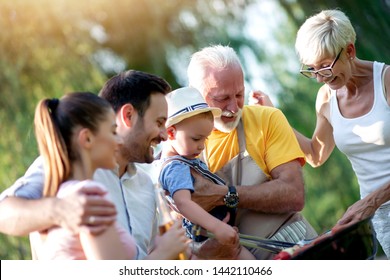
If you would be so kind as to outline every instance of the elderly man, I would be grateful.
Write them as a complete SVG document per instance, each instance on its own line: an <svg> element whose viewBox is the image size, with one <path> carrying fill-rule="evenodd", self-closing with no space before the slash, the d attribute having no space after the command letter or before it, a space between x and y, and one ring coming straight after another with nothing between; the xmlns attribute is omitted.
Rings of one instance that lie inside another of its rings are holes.
<svg viewBox="0 0 390 280"><path fill-rule="evenodd" d="M296 138L287 120L280 110L263 106L252 106L244 105L244 76L241 64L237 55L233 49L227 46L218 45L205 48L193 54L188 67L188 73L189 85L199 90L210 107L219 107L222 111L222 116L215 119L215 129L208 138L204 152L203 157L211 171L215 172L228 182L230 188L222 188L196 175L196 191L193 195L193 199L207 209L220 205L237 208L236 225L241 233L282 241L295 242L303 239L318 236L315 231L299 212L304 208L304 185L301 167L305 162L304 157ZM196 250L196 254L203 258L230 258L237 254L237 247L233 244L230 249L218 245L214 239L205 243ZM262 249L250 249L257 259L266 259L273 258L272 254Z"/></svg>

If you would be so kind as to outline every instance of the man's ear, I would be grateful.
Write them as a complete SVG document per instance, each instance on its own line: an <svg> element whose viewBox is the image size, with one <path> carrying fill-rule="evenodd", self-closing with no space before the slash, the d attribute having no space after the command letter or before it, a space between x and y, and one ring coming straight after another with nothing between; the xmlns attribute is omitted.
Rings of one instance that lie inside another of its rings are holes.
<svg viewBox="0 0 390 280"><path fill-rule="evenodd" d="M79 145L82 147L86 148L90 148L92 144L92 142L94 138L94 136L90 129L86 128L82 128L78 133L78 137L77 137Z"/></svg>
<svg viewBox="0 0 390 280"><path fill-rule="evenodd" d="M170 140L174 140L176 135L176 128L175 126L171 126L167 128L167 133L169 141Z"/></svg>
<svg viewBox="0 0 390 280"><path fill-rule="evenodd" d="M135 111L134 107L130 104L126 104L122 106L119 112L120 116L119 116L122 123L127 127L131 127L134 121L133 119L135 115Z"/></svg>

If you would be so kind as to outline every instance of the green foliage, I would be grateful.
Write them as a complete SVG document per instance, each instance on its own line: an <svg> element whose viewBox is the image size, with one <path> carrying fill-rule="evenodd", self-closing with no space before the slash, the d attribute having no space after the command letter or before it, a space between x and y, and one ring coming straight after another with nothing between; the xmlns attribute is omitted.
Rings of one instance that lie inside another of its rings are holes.
<svg viewBox="0 0 390 280"><path fill-rule="evenodd" d="M20 177L38 154L33 128L33 117L35 106L39 99L50 97L58 97L67 92L87 89L94 92L98 91L101 84L106 80L106 76L101 71L91 60L91 54L93 50L87 36L77 26L82 18L75 18L70 22L65 13L51 1L42 1L1 1L0 6L0 28L2 32L0 44L0 93L0 133L1 137L0 146L2 153L0 160L0 186L1 190L11 185L16 179ZM22 259L29 258L29 248L26 238L20 238L0 236L0 258Z"/></svg>
<svg viewBox="0 0 390 280"><path fill-rule="evenodd" d="M210 44L228 44L237 50L242 59L248 85L260 76L248 70L255 64L266 70L262 77L277 98L279 106L286 115L292 126L307 136L311 136L315 123L314 103L319 84L300 77L297 71L299 66L293 50L296 30L306 17L321 9L339 7L345 11L357 29L358 36L357 49L359 58L389 61L390 53L385 42L378 42L378 38L389 38L390 27L388 13L389 6L386 1L316 1L314 7L311 0L278 0L280 7L274 13L286 15L272 32L273 47L250 36L244 31L248 19L246 11L256 5L262 10L271 1L259 0L171 0L167 1L145 0L82 0L1 0L0 5L0 92L0 149L2 153L0 160L0 191L11 185L27 168L38 154L32 125L35 106L40 98L60 97L64 92L86 90L97 92L106 79L117 72L126 69L137 69L157 74L165 78L174 88L185 85L185 71L191 53ZM304 166L304 176L306 184L306 205L304 211L306 216L319 232L329 229L343 213L350 204L359 198L356 180L347 159L336 149L328 162L318 169ZM0 234L0 259L31 259L27 238L13 237ZM265 32L271 27L267 24L255 27L259 35Z"/></svg>
<svg viewBox="0 0 390 280"><path fill-rule="evenodd" d="M31 259L31 254L29 245L27 237L13 237L0 234L0 242L1 246L0 255L0 260L18 260Z"/></svg>

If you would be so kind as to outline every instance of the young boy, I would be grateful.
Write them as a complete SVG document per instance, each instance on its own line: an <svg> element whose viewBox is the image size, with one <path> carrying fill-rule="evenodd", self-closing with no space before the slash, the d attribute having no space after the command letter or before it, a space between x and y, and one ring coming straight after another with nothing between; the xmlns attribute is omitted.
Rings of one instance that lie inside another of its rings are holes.
<svg viewBox="0 0 390 280"><path fill-rule="evenodd" d="M221 109L209 107L198 90L188 87L184 87L169 93L166 97L168 104L168 119L166 123L168 139L163 145L161 156L162 162L159 180L164 190L168 191L170 196L173 200L177 209L185 219L185 224L187 228L187 232L195 242L205 240L195 238L191 233L192 223L200 226L213 234L218 241L222 244L230 244L235 242L238 237L236 230L230 225L234 224L234 217L235 209L229 209L225 206L219 206L215 208L209 213L191 199L191 194L194 190L193 184L194 180L191 175L190 169L192 168L206 176L223 187L227 188L223 180L209 171L205 163L198 158L205 146L205 141L210 134L214 127L214 117L221 116ZM254 259L253 255L243 247L237 259ZM229 224L222 221L225 217L230 218Z"/></svg>

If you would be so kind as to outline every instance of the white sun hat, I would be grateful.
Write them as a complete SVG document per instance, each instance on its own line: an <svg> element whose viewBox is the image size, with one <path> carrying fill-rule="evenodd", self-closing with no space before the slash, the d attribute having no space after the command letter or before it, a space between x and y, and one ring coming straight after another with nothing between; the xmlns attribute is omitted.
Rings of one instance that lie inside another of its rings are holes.
<svg viewBox="0 0 390 280"><path fill-rule="evenodd" d="M221 109L214 107L209 107L202 96L200 92L196 89L192 87L184 87L175 90L171 92L166 95L166 99L168 104L168 119L166 123L166 127L168 127L178 123L187 118L206 112L211 111L215 117L219 117L221 114Z"/></svg>

